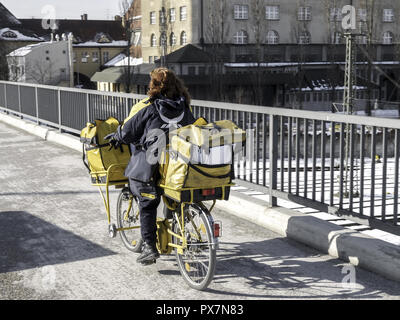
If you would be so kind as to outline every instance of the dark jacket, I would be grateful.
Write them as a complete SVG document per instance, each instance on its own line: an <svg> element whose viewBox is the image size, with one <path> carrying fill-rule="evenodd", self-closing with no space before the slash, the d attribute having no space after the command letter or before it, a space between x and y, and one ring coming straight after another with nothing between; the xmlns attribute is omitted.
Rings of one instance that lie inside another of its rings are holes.
<svg viewBox="0 0 400 320"><path fill-rule="evenodd" d="M151 183L154 179L158 165L158 161L149 161L149 154L151 153L153 159L159 156L158 154L159 148L168 143L168 132L171 128L183 126L194 123L195 119L184 98L174 101L164 97L160 97L151 101L152 103L142 109L129 119L121 126L118 129L115 135L115 139L131 146L132 157L125 171L125 176L137 181L147 183ZM156 135L152 134L156 131ZM155 131L152 129L159 129ZM163 133L161 137L160 133Z"/></svg>

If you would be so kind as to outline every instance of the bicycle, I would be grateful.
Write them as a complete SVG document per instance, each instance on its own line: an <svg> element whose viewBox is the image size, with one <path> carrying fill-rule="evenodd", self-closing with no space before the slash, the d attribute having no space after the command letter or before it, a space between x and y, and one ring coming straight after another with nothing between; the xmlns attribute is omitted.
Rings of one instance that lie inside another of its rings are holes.
<svg viewBox="0 0 400 320"><path fill-rule="evenodd" d="M217 199L226 199L229 195L230 188L233 184L217 186L212 189L198 189L192 188L184 190L190 194L189 201L179 202L163 195L162 199L164 218L157 217L157 248L161 255L169 255L174 250L179 270L186 283L191 287L197 290L203 290L207 288L214 276L216 265L216 254L219 244L218 240L221 235L221 223L213 219L211 212L215 205ZM124 246L130 251L138 253L142 248L140 229L139 209L136 197L130 192L127 181L110 181L109 178L113 170L124 165L111 165L107 171L97 172L91 172L92 184L98 186L107 211L109 237L114 238L119 233ZM117 202L116 219L117 225L111 223L109 192L110 185L121 189ZM212 200L213 202L210 208L205 207L203 201ZM106 197L102 194L102 186L106 187ZM163 189L168 188L160 183L159 187Z"/></svg>

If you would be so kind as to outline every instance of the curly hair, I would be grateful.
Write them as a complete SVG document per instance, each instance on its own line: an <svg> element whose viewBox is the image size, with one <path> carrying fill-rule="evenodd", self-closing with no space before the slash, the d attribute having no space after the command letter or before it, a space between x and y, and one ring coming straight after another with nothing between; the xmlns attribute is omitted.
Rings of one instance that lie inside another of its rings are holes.
<svg viewBox="0 0 400 320"><path fill-rule="evenodd" d="M185 99L188 106L190 106L191 98L187 89L184 85L183 81L177 77L173 71L168 69L164 67L154 69L150 74L151 78L148 94L151 99L155 99L161 95L167 98L171 99L176 100L183 96Z"/></svg>

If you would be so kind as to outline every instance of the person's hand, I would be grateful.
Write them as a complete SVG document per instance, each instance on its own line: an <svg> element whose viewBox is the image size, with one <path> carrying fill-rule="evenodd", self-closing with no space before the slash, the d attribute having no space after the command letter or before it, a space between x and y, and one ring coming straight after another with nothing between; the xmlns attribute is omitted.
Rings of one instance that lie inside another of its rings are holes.
<svg viewBox="0 0 400 320"><path fill-rule="evenodd" d="M104 137L104 140L109 140L109 142L111 145L111 147L114 147L116 149L120 147L121 146L121 142L117 139L116 140L115 133L111 133Z"/></svg>

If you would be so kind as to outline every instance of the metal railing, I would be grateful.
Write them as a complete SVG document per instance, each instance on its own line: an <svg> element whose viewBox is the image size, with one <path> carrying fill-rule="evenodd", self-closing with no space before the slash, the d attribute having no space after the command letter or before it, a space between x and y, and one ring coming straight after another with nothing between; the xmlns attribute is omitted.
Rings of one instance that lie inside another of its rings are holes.
<svg viewBox="0 0 400 320"><path fill-rule="evenodd" d="M399 162L400 120L287 109L194 100L192 106L195 116L204 116L209 122L228 118L247 131L247 143L242 155L237 155L235 161L235 176L245 185L268 192L270 206L276 206L278 200L294 202L317 210L334 214L356 222L393 233L400 234L398 211L399 207ZM146 96L127 94L13 83L0 81L0 110L8 112L76 134L85 126L86 122L101 118L112 116L122 120L127 116L132 105Z"/></svg>

